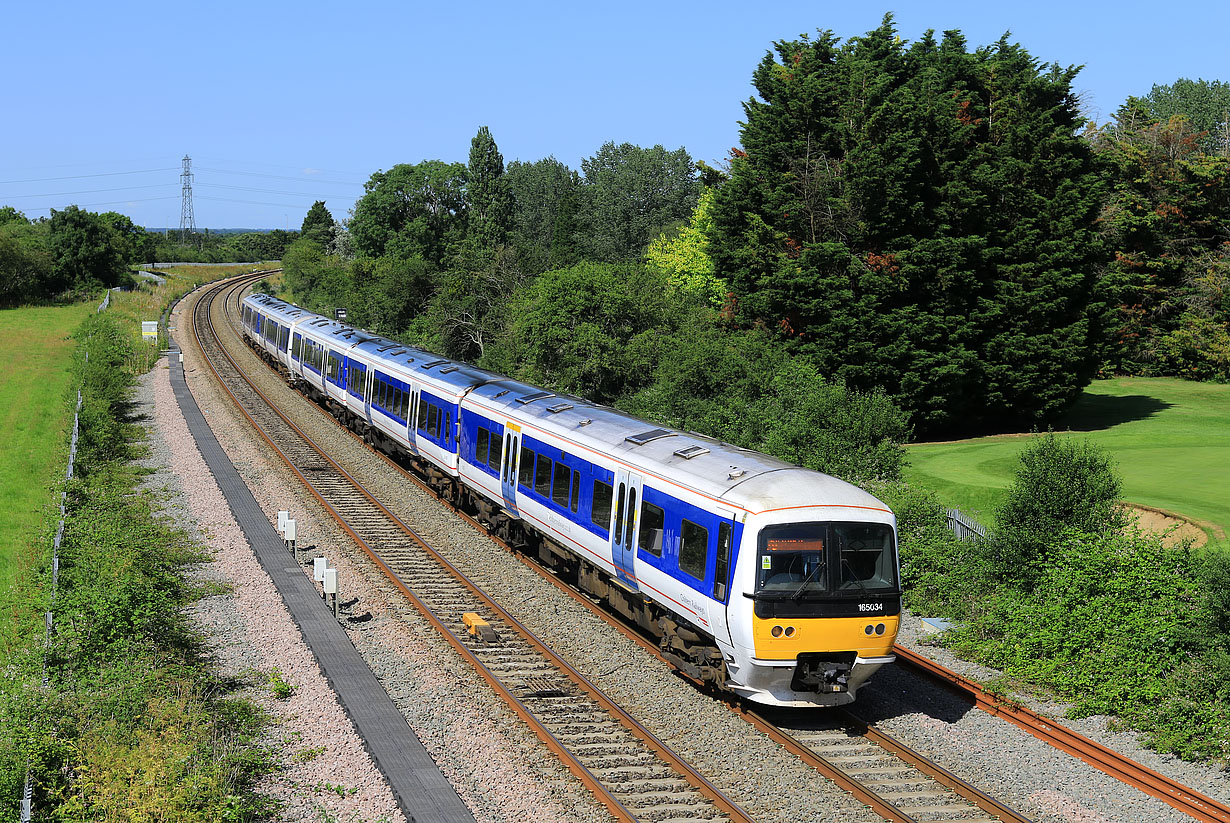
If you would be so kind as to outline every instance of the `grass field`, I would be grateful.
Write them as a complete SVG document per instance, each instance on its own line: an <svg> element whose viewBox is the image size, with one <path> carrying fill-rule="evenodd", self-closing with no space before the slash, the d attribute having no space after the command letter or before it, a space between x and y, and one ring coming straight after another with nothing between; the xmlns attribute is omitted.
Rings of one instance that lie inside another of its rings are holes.
<svg viewBox="0 0 1230 823"><path fill-rule="evenodd" d="M1230 386L1161 378L1122 378L1094 382L1055 430L1090 439L1111 456L1123 481L1123 497L1126 501L1164 509L1198 521L1219 540L1230 526ZM908 447L906 477L910 482L935 491L946 504L962 508L989 525L1015 470L1018 453L1025 441L1021 435L1003 435L952 442L916 444Z"/></svg>
<svg viewBox="0 0 1230 823"><path fill-rule="evenodd" d="M0 351L9 352L0 381L0 492L0 589L7 589L18 571L39 549L31 544L53 503L51 486L66 457L65 432L72 422L64 398L71 379L69 361L75 346L70 336L84 318L95 311L97 300L73 306L23 308L0 311Z"/></svg>

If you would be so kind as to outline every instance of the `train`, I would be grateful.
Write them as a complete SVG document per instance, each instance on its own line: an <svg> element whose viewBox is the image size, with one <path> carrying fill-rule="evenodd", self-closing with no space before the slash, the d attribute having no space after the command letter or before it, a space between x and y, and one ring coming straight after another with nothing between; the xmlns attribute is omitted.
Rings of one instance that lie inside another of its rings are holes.
<svg viewBox="0 0 1230 823"><path fill-rule="evenodd" d="M291 385L320 404L373 447L411 463L441 497L470 512L487 528L654 638L670 663L700 683L762 705L796 708L847 705L877 669L896 660L892 651L900 620L901 598L896 519L888 506L864 490L839 479L696 433L664 427L574 396L558 393L413 347L258 292L242 300L242 335Z"/></svg>

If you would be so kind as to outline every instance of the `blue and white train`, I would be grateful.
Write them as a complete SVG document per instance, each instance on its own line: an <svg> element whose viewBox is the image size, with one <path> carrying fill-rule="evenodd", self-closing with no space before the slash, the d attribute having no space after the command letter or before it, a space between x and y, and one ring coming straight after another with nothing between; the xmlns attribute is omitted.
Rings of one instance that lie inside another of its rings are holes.
<svg viewBox="0 0 1230 823"><path fill-rule="evenodd" d="M758 703L790 707L846 705L876 668L890 662L901 611L895 516L881 501L844 481L700 435L656 426L607 407L556 393L401 344L259 293L243 301L244 336L293 385L322 403L341 421L386 453L407 456L444 497L470 510L491 529L656 638L667 658L689 675Z"/></svg>

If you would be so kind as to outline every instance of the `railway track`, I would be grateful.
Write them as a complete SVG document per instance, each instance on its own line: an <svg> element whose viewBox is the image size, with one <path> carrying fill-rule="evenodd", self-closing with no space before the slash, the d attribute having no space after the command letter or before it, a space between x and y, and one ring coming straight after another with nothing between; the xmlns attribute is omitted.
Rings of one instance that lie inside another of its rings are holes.
<svg viewBox="0 0 1230 823"><path fill-rule="evenodd" d="M750 823L751 818L700 774L475 585L329 457L297 426L274 408L225 351L214 328L212 308L220 296L224 305L247 285L247 281L232 282L205 292L193 310L194 336L218 380L273 449L388 578L567 767L618 820L663 821L723 820Z"/></svg>

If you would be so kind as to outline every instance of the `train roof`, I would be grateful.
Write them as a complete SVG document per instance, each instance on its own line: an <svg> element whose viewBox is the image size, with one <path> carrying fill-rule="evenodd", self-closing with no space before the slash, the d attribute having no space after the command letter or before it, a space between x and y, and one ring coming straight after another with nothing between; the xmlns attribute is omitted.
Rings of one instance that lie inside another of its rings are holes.
<svg viewBox="0 0 1230 823"><path fill-rule="evenodd" d="M303 319L316 317L318 316L298 306L262 293L255 293L246 297L243 302L259 308L263 313L289 326Z"/></svg>
<svg viewBox="0 0 1230 823"><path fill-rule="evenodd" d="M469 398L529 420L546 432L602 454L617 458L645 472L663 475L698 492L754 512L777 509L823 505L876 510L888 513L888 508L874 496L843 480L694 432L655 425L612 408L505 378L475 388Z"/></svg>

